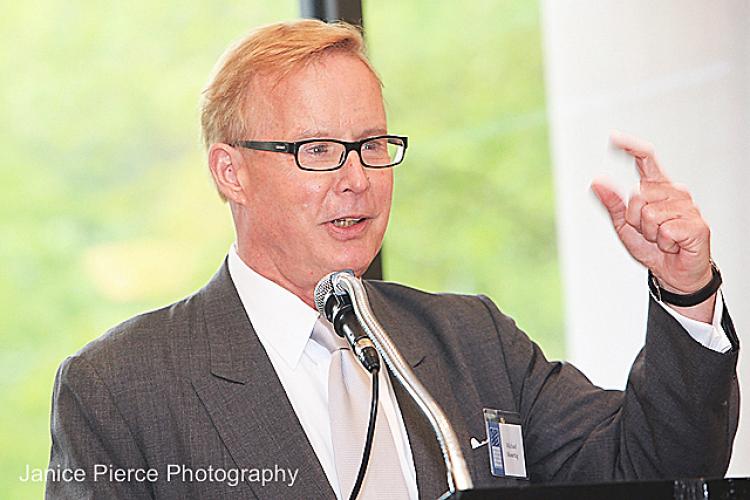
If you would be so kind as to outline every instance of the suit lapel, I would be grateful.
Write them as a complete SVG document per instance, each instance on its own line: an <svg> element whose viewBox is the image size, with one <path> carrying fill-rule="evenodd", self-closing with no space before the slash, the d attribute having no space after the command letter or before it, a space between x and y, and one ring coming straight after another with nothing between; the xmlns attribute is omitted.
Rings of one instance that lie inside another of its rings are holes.
<svg viewBox="0 0 750 500"><path fill-rule="evenodd" d="M403 314L409 307L387 298L380 292L376 283L367 285L368 296L373 311L411 366L417 377L445 412L456 434L475 487L507 485L517 485L517 480L510 478L498 478L491 475L487 445L472 450L470 442L472 437L483 440L485 433L481 399L473 382L464 378L461 362L452 356L458 349L449 346L449 340L437 338L436 333L430 330L430 324L423 321L419 314ZM391 378L407 430L417 473L417 479L421 498L437 498L448 490L447 477L442 454L431 426L407 393L395 379Z"/></svg>
<svg viewBox="0 0 750 500"><path fill-rule="evenodd" d="M448 490L446 473L443 463L442 454L435 436L428 422L415 403L400 384L391 378L394 389L407 431L417 476L417 483L420 498L430 499L439 497Z"/></svg>
<svg viewBox="0 0 750 500"><path fill-rule="evenodd" d="M334 493L265 351L253 329L231 280L226 261L211 281L198 295L202 298L205 339L197 339L197 350L209 350L208 368L211 372L194 367L193 385L236 466L241 469L275 468L299 469L294 490L288 487L289 480L269 483L248 483L258 498L281 498L290 496L312 498L331 498Z"/></svg>
<svg viewBox="0 0 750 500"><path fill-rule="evenodd" d="M417 476L417 481L420 498L430 499L439 497L448 490L446 473L441 451L435 435L429 423L416 404L401 385L389 372L389 376L398 402L407 431ZM376 316L422 383L427 386L428 381L425 376L432 368L433 359L427 354L426 343L418 339L419 331L402 326L400 319L395 318L384 299L374 286L365 282L371 307ZM432 387L427 388L436 397Z"/></svg>

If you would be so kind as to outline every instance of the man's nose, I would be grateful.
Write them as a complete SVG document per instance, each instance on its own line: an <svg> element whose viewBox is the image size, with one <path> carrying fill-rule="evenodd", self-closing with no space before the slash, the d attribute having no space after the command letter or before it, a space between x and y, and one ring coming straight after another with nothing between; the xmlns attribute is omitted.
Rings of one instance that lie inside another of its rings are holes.
<svg viewBox="0 0 750 500"><path fill-rule="evenodd" d="M360 157L356 151L350 151L344 164L339 171L340 177L338 184L338 190L341 192L352 192L357 193L365 191L369 188L370 182L365 168L362 164Z"/></svg>

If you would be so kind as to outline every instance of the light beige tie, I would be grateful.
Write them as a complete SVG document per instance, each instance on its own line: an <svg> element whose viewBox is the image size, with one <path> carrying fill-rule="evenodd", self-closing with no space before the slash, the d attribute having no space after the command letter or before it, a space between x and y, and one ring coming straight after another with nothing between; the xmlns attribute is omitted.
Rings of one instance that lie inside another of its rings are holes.
<svg viewBox="0 0 750 500"><path fill-rule="evenodd" d="M354 485L362 458L368 423L371 400L371 377L355 357L346 341L334 333L330 324L319 319L314 328L313 339L332 353L328 383L329 412L335 464L342 498L348 499ZM408 499L408 491L393 438L381 400L378 405L378 413L369 462L358 498L363 499ZM382 386L379 391L381 399L386 392Z"/></svg>

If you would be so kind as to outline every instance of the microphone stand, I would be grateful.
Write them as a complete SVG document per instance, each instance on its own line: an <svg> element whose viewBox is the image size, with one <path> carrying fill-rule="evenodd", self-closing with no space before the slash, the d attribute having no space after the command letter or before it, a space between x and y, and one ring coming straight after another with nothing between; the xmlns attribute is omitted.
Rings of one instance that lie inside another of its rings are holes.
<svg viewBox="0 0 750 500"><path fill-rule="evenodd" d="M354 275L344 272L334 273L330 280L334 290L343 290L350 295L356 316L367 335L373 342L391 372L416 403L431 425L439 443L447 471L447 482L450 494L460 491L472 489L473 483L456 435L447 417L442 409L417 378L411 368L398 351L390 338L373 314L363 285Z"/></svg>

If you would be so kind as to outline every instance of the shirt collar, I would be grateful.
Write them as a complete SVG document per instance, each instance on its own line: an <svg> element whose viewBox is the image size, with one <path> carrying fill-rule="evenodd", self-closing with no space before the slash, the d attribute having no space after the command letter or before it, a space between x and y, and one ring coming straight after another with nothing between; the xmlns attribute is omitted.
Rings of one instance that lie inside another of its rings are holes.
<svg viewBox="0 0 750 500"><path fill-rule="evenodd" d="M272 348L292 369L296 368L320 314L288 290L259 274L242 261L234 244L229 249L228 262L229 274L236 288L241 301L256 333L266 349Z"/></svg>

